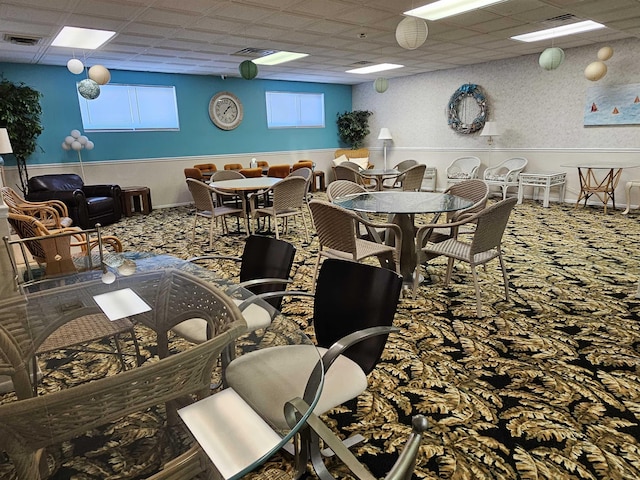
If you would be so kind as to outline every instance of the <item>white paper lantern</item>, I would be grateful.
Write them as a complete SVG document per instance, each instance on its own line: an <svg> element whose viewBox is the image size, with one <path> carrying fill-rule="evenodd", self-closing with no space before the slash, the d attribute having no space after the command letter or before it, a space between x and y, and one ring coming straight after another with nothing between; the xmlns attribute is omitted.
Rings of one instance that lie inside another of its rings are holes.
<svg viewBox="0 0 640 480"><path fill-rule="evenodd" d="M76 151L78 151L82 149L82 145L79 141L75 140L71 145L71 148Z"/></svg>
<svg viewBox="0 0 640 480"><path fill-rule="evenodd" d="M93 142L89 140L88 139L85 145L85 149L88 150L92 150L94 147L95 146Z"/></svg>
<svg viewBox="0 0 640 480"><path fill-rule="evenodd" d="M78 74L82 73L84 69L84 65L83 64L80 60L73 58L74 59L70 59L67 63L67 67L70 72L74 74Z"/></svg>
<svg viewBox="0 0 640 480"><path fill-rule="evenodd" d="M414 17L405 17L398 25L395 33L398 44L405 49L412 50L421 46L426 40L428 33L428 28L426 22L422 19Z"/></svg>
<svg viewBox="0 0 640 480"><path fill-rule="evenodd" d="M380 93L384 93L388 88L389 83L388 79L381 77L377 78L374 82L374 88L376 92Z"/></svg>
<svg viewBox="0 0 640 480"><path fill-rule="evenodd" d="M605 63L601 61L593 62L586 67L584 74L587 79L591 81L597 81L601 79L606 75L607 71L607 67Z"/></svg>
<svg viewBox="0 0 640 480"><path fill-rule="evenodd" d="M597 58L601 61L605 61L608 60L612 57L614 52L612 47L608 46L605 46L600 49L597 54Z"/></svg>
<svg viewBox="0 0 640 480"><path fill-rule="evenodd" d="M62 145L63 150L67 150L67 151L71 149L71 148L70 144L65 141L64 143L63 141L61 147Z"/></svg>
<svg viewBox="0 0 640 480"><path fill-rule="evenodd" d="M94 81L100 85L105 85L110 81L111 77L109 70L105 67L101 65L95 65L90 67L88 73L89 78Z"/></svg>
<svg viewBox="0 0 640 480"><path fill-rule="evenodd" d="M104 272L101 278L102 282L105 284L111 284L116 280L116 276L113 272L109 271L105 271L107 272Z"/></svg>
<svg viewBox="0 0 640 480"><path fill-rule="evenodd" d="M563 50L557 47L552 47L544 50L541 54L539 58L539 65L546 70L554 70L560 66L564 60L565 54Z"/></svg>

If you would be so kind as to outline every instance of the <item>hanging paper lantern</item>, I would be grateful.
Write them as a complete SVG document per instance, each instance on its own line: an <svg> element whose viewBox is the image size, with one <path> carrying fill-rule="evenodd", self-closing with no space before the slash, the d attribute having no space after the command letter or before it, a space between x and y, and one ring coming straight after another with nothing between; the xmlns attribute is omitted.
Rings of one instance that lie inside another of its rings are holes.
<svg viewBox="0 0 640 480"><path fill-rule="evenodd" d="M380 93L384 93L388 88L389 81L385 78L382 77L378 78L374 81L374 88L376 92Z"/></svg>
<svg viewBox="0 0 640 480"><path fill-rule="evenodd" d="M78 91L83 98L90 100L97 98L100 94L100 88L98 84L93 80L89 79L85 79L78 83Z"/></svg>
<svg viewBox="0 0 640 480"><path fill-rule="evenodd" d="M593 62L587 66L584 73L586 78L591 81L597 81L601 79L606 75L607 71L607 67L605 63L601 61Z"/></svg>
<svg viewBox="0 0 640 480"><path fill-rule="evenodd" d="M239 66L239 72L243 79L250 80L256 77L258 73L258 68L256 64L250 60L244 60Z"/></svg>
<svg viewBox="0 0 640 480"><path fill-rule="evenodd" d="M70 59L67 63L67 67L70 72L74 74L78 74L82 73L84 69L84 65L83 64L80 60L73 58L74 59Z"/></svg>
<svg viewBox="0 0 640 480"><path fill-rule="evenodd" d="M597 54L597 58L601 61L605 61L610 59L613 55L613 48L609 46L605 46L600 49Z"/></svg>
<svg viewBox="0 0 640 480"><path fill-rule="evenodd" d="M100 85L105 85L110 81L111 77L110 73L108 69L101 65L95 65L90 67L88 73L89 78L94 81Z"/></svg>
<svg viewBox="0 0 640 480"><path fill-rule="evenodd" d="M405 49L412 50L421 46L426 40L428 33L428 28L426 22L422 19L414 17L405 17L398 25L395 33L398 44Z"/></svg>
<svg viewBox="0 0 640 480"><path fill-rule="evenodd" d="M539 65L546 70L554 70L560 66L564 60L565 54L563 50L557 47L552 47L544 50L541 54L539 58Z"/></svg>

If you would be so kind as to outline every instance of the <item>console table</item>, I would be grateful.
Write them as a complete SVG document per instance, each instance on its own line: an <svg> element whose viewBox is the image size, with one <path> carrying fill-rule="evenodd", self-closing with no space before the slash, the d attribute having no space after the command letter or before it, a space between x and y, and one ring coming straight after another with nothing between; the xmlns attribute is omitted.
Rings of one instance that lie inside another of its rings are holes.
<svg viewBox="0 0 640 480"><path fill-rule="evenodd" d="M552 187L560 187L559 199L562 204L564 200L566 181L566 173L562 172L521 172L519 176L519 181L518 204L522 203L524 194L523 190L523 186L530 186L534 187L534 198L536 188L544 188L544 192L543 207L548 208L550 191Z"/></svg>

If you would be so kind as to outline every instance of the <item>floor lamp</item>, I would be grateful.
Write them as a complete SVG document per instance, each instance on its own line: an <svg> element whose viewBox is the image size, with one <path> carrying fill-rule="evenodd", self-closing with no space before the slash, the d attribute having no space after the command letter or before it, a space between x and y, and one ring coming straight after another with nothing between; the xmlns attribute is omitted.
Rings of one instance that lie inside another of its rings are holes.
<svg viewBox="0 0 640 480"><path fill-rule="evenodd" d="M6 128L0 128L0 173L2 181L2 186L7 186L4 170L4 160L1 155L11 153L13 153L12 147L9 139L8 132Z"/></svg>
<svg viewBox="0 0 640 480"><path fill-rule="evenodd" d="M379 140L383 140L384 170L387 170L387 141L392 141L393 139L390 130L387 128L383 127L380 131L378 138Z"/></svg>

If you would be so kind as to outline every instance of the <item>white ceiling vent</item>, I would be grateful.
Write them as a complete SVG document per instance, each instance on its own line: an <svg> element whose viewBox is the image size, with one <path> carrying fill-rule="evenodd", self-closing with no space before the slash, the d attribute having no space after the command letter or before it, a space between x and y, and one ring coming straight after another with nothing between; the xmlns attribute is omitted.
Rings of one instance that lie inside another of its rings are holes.
<svg viewBox="0 0 640 480"><path fill-rule="evenodd" d="M41 37L37 37L18 34L6 34L2 37L4 41L17 45L26 46L34 46L38 44L42 38Z"/></svg>

